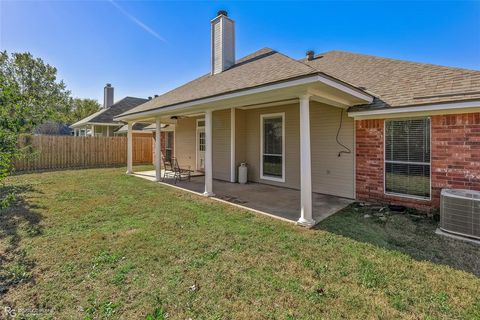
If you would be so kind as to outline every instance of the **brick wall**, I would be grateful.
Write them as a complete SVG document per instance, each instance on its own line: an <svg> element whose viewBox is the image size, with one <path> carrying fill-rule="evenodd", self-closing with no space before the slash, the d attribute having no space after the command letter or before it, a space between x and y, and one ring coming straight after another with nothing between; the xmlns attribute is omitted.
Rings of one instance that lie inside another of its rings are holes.
<svg viewBox="0 0 480 320"><path fill-rule="evenodd" d="M469 113L471 114L441 115L431 117L431 127L432 131L431 146L432 197L431 201L412 199L384 194L384 120L362 120L356 121L356 191L358 200L400 204L424 210L430 210L439 206L441 188L460 188L480 190L480 113Z"/></svg>
<svg viewBox="0 0 480 320"><path fill-rule="evenodd" d="M432 129L432 138L431 149L432 157L431 161L432 165L432 198L434 205L438 206L440 198L440 191L444 187L480 190L480 113L471 113L469 114L462 114L438 116L433 116L431 121Z"/></svg>

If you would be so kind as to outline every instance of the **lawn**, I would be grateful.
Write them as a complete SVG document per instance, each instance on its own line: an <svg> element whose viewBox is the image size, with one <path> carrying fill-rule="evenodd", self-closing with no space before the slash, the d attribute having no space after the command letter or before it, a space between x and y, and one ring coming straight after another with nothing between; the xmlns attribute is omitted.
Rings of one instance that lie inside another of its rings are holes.
<svg viewBox="0 0 480 320"><path fill-rule="evenodd" d="M480 319L480 279L473 273L478 272L479 247L452 241L440 240L431 234L435 224L414 216L389 215L381 219L375 216L364 218L366 208L352 206L326 220L317 229L309 230L124 174L124 168L77 170L18 175L8 179L8 184L16 188L22 196L14 207L1 213L0 245L1 261L0 277L1 313L6 305L16 310L29 308L37 313L37 318L68 319L120 318L127 319L340 319L346 318L471 319ZM449 243L448 250L441 250L444 243Z"/></svg>

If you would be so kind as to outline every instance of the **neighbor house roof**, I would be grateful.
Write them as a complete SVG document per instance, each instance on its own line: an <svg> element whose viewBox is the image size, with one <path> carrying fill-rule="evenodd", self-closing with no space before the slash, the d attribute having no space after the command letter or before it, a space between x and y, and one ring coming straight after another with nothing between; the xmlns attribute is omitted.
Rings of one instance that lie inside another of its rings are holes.
<svg viewBox="0 0 480 320"><path fill-rule="evenodd" d="M91 123L95 123L96 124L100 123L105 124L121 124L120 122L114 121L114 117L115 117L127 111L150 100L147 99L132 97L127 96L114 104L107 108L102 109L95 113L71 125L71 127L77 127Z"/></svg>
<svg viewBox="0 0 480 320"><path fill-rule="evenodd" d="M133 124L132 129L134 131L140 131L144 130L152 124L148 123L146 123L138 122ZM126 124L124 125L115 131L117 133L127 133L128 131L128 125Z"/></svg>
<svg viewBox="0 0 480 320"><path fill-rule="evenodd" d="M312 61L301 60L317 70L349 83L355 86L364 88L368 92L377 97L372 105L357 106L351 109L357 110L375 107L396 107L469 100L480 99L480 71L471 70L398 60L340 51L331 51L318 55Z"/></svg>
<svg viewBox="0 0 480 320"><path fill-rule="evenodd" d="M470 100L480 98L480 72L477 71L390 59L339 51L330 51L317 56L311 61L304 59L296 60L271 49L264 48L249 55L239 60L230 68L220 73L212 75L208 74L191 81L137 107L124 112L121 116L157 109L182 103L242 90L264 85L311 75L320 74L369 94L375 97L371 104L352 107L350 111L429 104L434 103Z"/></svg>

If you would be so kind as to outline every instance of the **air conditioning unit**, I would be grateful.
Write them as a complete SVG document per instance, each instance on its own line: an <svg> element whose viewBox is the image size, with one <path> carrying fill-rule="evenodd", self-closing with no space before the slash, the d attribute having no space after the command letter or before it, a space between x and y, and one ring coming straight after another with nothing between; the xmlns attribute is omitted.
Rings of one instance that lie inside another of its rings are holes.
<svg viewBox="0 0 480 320"><path fill-rule="evenodd" d="M441 193L440 220L440 229L443 231L454 234L471 238L480 239L480 191L467 190L461 189L443 189Z"/></svg>

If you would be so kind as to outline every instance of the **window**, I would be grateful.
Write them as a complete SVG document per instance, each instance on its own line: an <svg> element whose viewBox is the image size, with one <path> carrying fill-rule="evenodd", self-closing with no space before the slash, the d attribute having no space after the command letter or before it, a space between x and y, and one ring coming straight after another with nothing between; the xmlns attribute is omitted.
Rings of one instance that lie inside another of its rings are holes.
<svg viewBox="0 0 480 320"><path fill-rule="evenodd" d="M168 132L166 132L166 136L165 153L165 158L169 161L171 161L173 154L172 149L173 151L173 143L174 133L170 131Z"/></svg>
<svg viewBox="0 0 480 320"><path fill-rule="evenodd" d="M385 120L385 193L416 197L426 199L430 199L430 118L422 119L394 120Z"/></svg>
<svg viewBox="0 0 480 320"><path fill-rule="evenodd" d="M278 114L273 114L261 115L261 178L264 179L284 182L284 124L284 116L283 112Z"/></svg>

